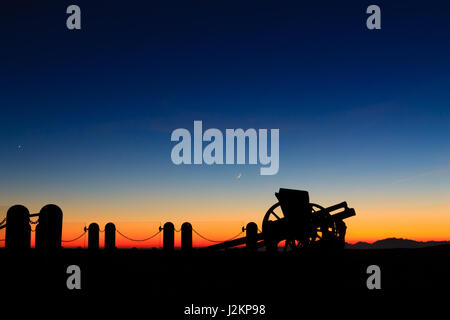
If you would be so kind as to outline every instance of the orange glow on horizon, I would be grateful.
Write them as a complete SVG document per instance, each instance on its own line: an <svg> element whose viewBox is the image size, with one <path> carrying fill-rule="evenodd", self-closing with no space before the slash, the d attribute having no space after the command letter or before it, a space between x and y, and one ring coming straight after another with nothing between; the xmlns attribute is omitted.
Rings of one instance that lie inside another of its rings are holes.
<svg viewBox="0 0 450 320"><path fill-rule="evenodd" d="M387 238L401 238L419 241L450 241L450 205L446 203L438 203L430 205L411 203L406 205L393 201L394 202L374 203L362 203L355 206L357 215L346 220L348 226L346 240L349 244L362 241L371 243L375 241ZM194 229L208 239L219 241L224 241L236 236L247 223L253 221L261 228L261 222L265 211L253 208L249 206L239 214L228 215L228 208L222 208L217 214L208 216L209 210L198 210L199 214L193 220L185 219L180 215L171 215L172 218L162 221L149 221L144 214L124 219L119 217L118 212L110 211L104 212L100 211L84 212L86 216L99 216L97 222L103 231L105 223L114 222L118 231L133 239L144 239L156 233L160 225L167 221L173 222L176 230L180 229L183 222L188 221L192 224ZM78 207L72 207L64 211L63 240L74 239L83 233L83 227L93 221L89 219L83 220L73 218L78 216ZM150 240L141 242L135 242L126 239L116 232L116 246L122 248L162 248L162 233ZM62 242L63 247L88 247L87 234L74 242ZM201 247L214 244L201 238L193 232L193 247ZM181 240L181 233L175 232L175 246L179 248ZM184 207L185 217L191 216L192 209ZM104 233L100 233L100 246L104 246ZM0 240L5 238L5 229L1 229L0 234ZM31 244L34 248L34 232L31 236ZM1 241L0 246L4 247L4 241ZM39 210L29 210L34 213ZM165 214L161 214L162 219ZM32 225L33 230L36 225Z"/></svg>

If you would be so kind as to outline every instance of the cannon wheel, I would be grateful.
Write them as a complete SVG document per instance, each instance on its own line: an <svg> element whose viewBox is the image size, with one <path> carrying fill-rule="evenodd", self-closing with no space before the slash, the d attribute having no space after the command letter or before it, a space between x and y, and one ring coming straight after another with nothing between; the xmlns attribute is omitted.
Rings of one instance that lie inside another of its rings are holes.
<svg viewBox="0 0 450 320"><path fill-rule="evenodd" d="M321 241L325 232L329 234L335 235L337 231L334 224L330 226L318 226L315 230L311 230L311 235L308 240L292 239L286 239L284 247L285 251L291 250L295 250L300 248L313 245L319 241ZM269 208L264 217L263 222L263 226L270 221L279 220L284 216L280 208L280 203L278 202ZM317 212L326 209L320 205L314 203L310 203L311 211L313 215ZM329 230L325 230L326 227Z"/></svg>

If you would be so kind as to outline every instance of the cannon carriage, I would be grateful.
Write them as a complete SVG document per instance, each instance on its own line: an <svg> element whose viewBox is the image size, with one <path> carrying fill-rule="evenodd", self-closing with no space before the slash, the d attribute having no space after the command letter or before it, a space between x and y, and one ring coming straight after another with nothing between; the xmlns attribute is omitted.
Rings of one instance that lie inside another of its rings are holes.
<svg viewBox="0 0 450 320"><path fill-rule="evenodd" d="M286 249L295 249L305 247L343 248L345 244L346 223L342 220L355 215L354 209L348 207L346 201L326 208L322 206L309 201L309 195L307 191L287 189L281 188L279 192L275 194L279 201L270 208L265 215L262 224L262 232L265 246L268 250L272 250L276 248L280 242L284 240Z"/></svg>
<svg viewBox="0 0 450 320"><path fill-rule="evenodd" d="M300 248L344 248L345 244L346 225L343 220L355 215L355 209L349 208L346 202L342 202L326 208L322 206L309 201L309 195L307 191L280 188L279 192L274 194L279 201L269 208L264 217L262 223L262 232L255 234L251 240L245 237L206 247L206 249L224 249L242 245L251 241L256 242L256 247L265 247L267 251L276 251L281 241L285 242L285 250L296 250Z"/></svg>

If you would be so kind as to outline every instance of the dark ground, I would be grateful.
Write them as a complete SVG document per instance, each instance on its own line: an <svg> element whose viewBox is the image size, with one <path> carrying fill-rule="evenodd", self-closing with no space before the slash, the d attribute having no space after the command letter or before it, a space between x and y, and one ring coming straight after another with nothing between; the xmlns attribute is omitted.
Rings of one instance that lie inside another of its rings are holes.
<svg viewBox="0 0 450 320"><path fill-rule="evenodd" d="M187 254L178 251L171 253L152 250L135 250L125 249L108 252L102 250L91 252L85 249L64 249L52 257L45 256L33 249L21 254L12 254L4 249L0 250L0 271L2 275L1 293L3 305L12 299L35 300L61 301L70 305L72 301L78 305L89 304L97 306L99 312L114 312L119 309L133 310L141 316L144 311L147 319L161 319L155 314L162 314L171 319L201 319L197 316L184 317L184 307L193 304L200 306L225 306L229 304L265 304L267 313L263 316L244 315L229 317L235 319L301 319L308 309L321 318L354 312L359 315L377 312L382 314L390 304L397 307L400 315L405 305L409 311L416 306L414 301L420 301L421 306L427 308L430 296L449 298L450 272L450 246L416 249L317 251L269 254L262 252L248 256L243 249L212 253L198 252ZM66 287L66 267L73 264L81 266L82 289L69 291ZM374 264L381 268L381 290L368 290L366 286L367 275L366 268ZM401 303L404 297L408 304ZM72 308L73 312L82 312Z"/></svg>

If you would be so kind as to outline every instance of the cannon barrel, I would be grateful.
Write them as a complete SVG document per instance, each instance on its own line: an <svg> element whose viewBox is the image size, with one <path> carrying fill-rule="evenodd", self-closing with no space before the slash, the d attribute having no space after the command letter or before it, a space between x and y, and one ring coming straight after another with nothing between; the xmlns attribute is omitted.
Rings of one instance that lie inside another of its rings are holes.
<svg viewBox="0 0 450 320"><path fill-rule="evenodd" d="M347 202L345 201L340 203L339 203L326 208L324 209L327 211L331 213L333 211L343 208L348 208Z"/></svg>
<svg viewBox="0 0 450 320"><path fill-rule="evenodd" d="M345 208L345 210L340 212L333 215L331 215L331 219L334 221L338 220L342 220L356 215L355 210L352 208Z"/></svg>
<svg viewBox="0 0 450 320"><path fill-rule="evenodd" d="M323 209L316 212L315 215L317 217L323 217L324 214L330 214L333 221L338 220L342 220L356 215L355 210L352 208L348 208L347 202L342 202ZM332 213L332 212L340 209L344 209L343 211L333 214Z"/></svg>
<svg viewBox="0 0 450 320"><path fill-rule="evenodd" d="M337 221L341 221L348 218L356 215L354 208L348 208L346 201L338 204L325 208L316 212L313 216L312 223L315 225L319 225L325 222L328 223L332 223ZM332 214L333 211L340 210L338 209L343 209L342 211Z"/></svg>

